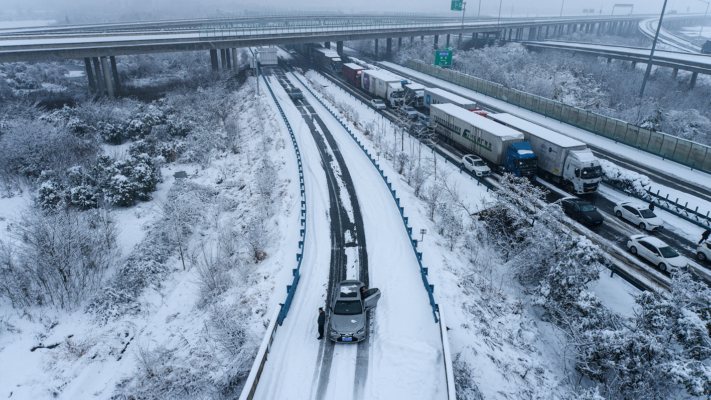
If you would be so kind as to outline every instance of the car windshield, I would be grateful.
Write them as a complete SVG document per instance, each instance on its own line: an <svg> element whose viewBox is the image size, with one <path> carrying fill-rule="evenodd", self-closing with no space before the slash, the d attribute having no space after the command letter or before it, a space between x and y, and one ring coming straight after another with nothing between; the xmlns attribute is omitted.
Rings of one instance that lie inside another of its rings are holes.
<svg viewBox="0 0 711 400"><path fill-rule="evenodd" d="M596 167L592 167L584 168L582 170L581 177L584 179L591 179L598 178L602 176L602 170L601 166L594 166Z"/></svg>
<svg viewBox="0 0 711 400"><path fill-rule="evenodd" d="M481 167L487 166L486 165L486 163L480 160L477 160L473 162L474 166Z"/></svg>
<svg viewBox="0 0 711 400"><path fill-rule="evenodd" d="M354 315L362 313L362 307L360 301L337 301L334 308L333 312L337 315Z"/></svg>
<svg viewBox="0 0 711 400"><path fill-rule="evenodd" d="M383 101L381 100L374 100L374 103L379 104L383 104Z"/></svg>
<svg viewBox="0 0 711 400"><path fill-rule="evenodd" d="M533 158L534 159L529 159L519 160L518 163L518 167L521 168L536 168L537 166L537 159Z"/></svg>
<svg viewBox="0 0 711 400"><path fill-rule="evenodd" d="M409 106L408 106L404 108L406 109L404 110L409 111L415 111L413 107Z"/></svg>
<svg viewBox="0 0 711 400"><path fill-rule="evenodd" d="M596 209L593 205L587 204L579 204L581 211L586 212L591 212L596 210Z"/></svg>
<svg viewBox="0 0 711 400"><path fill-rule="evenodd" d="M391 97L394 98L399 98L403 97L404 93L403 91L395 91L397 92L392 92Z"/></svg>
<svg viewBox="0 0 711 400"><path fill-rule="evenodd" d="M665 247L659 248L659 252L660 251L663 258L674 258L679 256L679 255L673 248L666 246L668 247Z"/></svg>
<svg viewBox="0 0 711 400"><path fill-rule="evenodd" d="M656 216L653 212L647 209L640 209L642 210L638 210L643 218L648 219L655 218Z"/></svg>

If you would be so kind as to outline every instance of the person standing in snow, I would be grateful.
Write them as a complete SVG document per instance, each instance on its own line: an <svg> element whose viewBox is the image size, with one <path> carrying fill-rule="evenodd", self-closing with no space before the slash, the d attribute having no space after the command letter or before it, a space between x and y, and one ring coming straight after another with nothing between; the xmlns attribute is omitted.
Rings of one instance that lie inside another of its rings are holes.
<svg viewBox="0 0 711 400"><path fill-rule="evenodd" d="M708 239L711 234L711 229L707 229L702 235L702 239L697 243L700 244Z"/></svg>
<svg viewBox="0 0 711 400"><path fill-rule="evenodd" d="M323 310L323 308L319 307L318 325L318 329L319 337L316 339L320 340L323 339L324 334L325 318L325 314Z"/></svg>
<svg viewBox="0 0 711 400"><path fill-rule="evenodd" d="M655 206L654 203L655 202L651 202L649 205L649 209L650 211L654 211Z"/></svg>

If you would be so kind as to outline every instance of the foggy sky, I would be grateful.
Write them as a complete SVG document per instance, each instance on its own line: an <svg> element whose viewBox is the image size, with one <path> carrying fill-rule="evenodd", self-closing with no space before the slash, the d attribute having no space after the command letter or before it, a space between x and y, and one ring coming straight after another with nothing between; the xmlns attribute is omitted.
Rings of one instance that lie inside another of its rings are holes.
<svg viewBox="0 0 711 400"><path fill-rule="evenodd" d="M449 11L451 0L352 0L348 1L316 0L150 0L1 0L4 4L0 12L0 20L42 19L46 18L57 19L61 24L67 21L74 23L206 17L218 10L230 12L258 11L269 12L311 11L339 11L347 13L366 12L395 12L444 13L454 16L461 16L461 12ZM541 1L520 0L501 0L501 17L521 17L530 16L559 15L564 1L563 15L581 15L584 9L595 9L595 15L603 14L609 16L615 3L625 3L634 4L634 14L660 13L663 0L548 0ZM707 5L697 0L668 0L668 10L676 10L680 13L693 12L703 13ZM500 0L481 0L481 15L498 16ZM468 0L466 16L476 16L479 8L479 0ZM623 14L629 11L620 9L614 14Z"/></svg>

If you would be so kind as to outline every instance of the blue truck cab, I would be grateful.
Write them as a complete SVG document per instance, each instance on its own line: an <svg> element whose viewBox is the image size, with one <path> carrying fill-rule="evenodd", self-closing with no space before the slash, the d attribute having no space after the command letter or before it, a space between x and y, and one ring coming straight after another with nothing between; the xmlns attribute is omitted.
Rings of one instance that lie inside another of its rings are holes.
<svg viewBox="0 0 711 400"><path fill-rule="evenodd" d="M535 181L538 167L537 156L533 151L530 142L522 142L514 143L508 146L505 159L504 169L518 177L524 177L531 181Z"/></svg>

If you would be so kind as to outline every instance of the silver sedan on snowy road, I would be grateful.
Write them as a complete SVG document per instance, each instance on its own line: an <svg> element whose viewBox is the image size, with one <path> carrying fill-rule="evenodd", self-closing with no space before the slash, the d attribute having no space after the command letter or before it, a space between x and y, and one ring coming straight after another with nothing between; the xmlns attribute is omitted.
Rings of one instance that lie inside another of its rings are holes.
<svg viewBox="0 0 711 400"><path fill-rule="evenodd" d="M332 314L329 323L329 336L332 341L350 343L363 341L367 336L366 316L368 311L376 307L378 301L381 296L379 289L375 288L361 292L361 288L365 284L356 280L346 280L337 285L332 305L330 308Z"/></svg>

